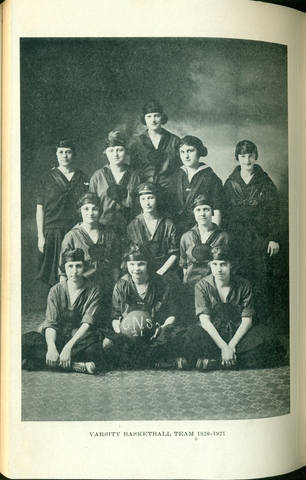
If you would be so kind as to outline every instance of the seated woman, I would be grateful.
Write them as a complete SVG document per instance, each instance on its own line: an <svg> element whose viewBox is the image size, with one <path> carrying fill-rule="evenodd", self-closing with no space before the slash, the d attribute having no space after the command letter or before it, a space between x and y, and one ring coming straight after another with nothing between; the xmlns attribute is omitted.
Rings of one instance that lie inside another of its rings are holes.
<svg viewBox="0 0 306 480"><path fill-rule="evenodd" d="M203 195L199 195L195 200L192 206L194 216L197 223L194 227L182 236L180 244L180 265L183 269L184 275L183 279L185 294L184 301L185 319L195 319L194 300L194 288L196 283L204 277L211 273L209 264L211 248L227 244L228 240L228 234L222 230L216 224L212 222L213 212L213 203Z"/></svg>
<svg viewBox="0 0 306 480"><path fill-rule="evenodd" d="M258 150L256 145L248 140L242 140L236 145L235 156L239 164L226 181L224 187L225 206L224 219L224 226L229 234L230 240L233 245L233 252L236 256L239 275L243 276L252 282L256 312L262 319L270 315L272 303L272 294L276 286L270 283L273 278L274 258L279 251L279 199L276 187L271 179L256 162L258 158Z"/></svg>
<svg viewBox="0 0 306 480"><path fill-rule="evenodd" d="M104 152L109 163L94 173L90 180L89 187L89 191L94 192L100 198L102 211L100 221L102 224L111 226L114 230L119 239L123 239L126 227L130 220L134 217L133 206L134 193L139 182L138 174L128 164L124 162L126 154L126 141L124 136L118 131L109 132L108 138L105 142L105 148Z"/></svg>
<svg viewBox="0 0 306 480"><path fill-rule="evenodd" d="M221 221L222 197L222 183L219 177L215 174L211 168L204 163L200 162L200 158L207 156L208 151L199 138L187 134L180 142L179 147L180 155L183 165L175 173L171 179L168 195L168 202L173 219L176 226L179 238L194 225L194 216L191 208L196 198L202 193L206 198L210 198L214 206L214 212L213 221L219 226Z"/></svg>
<svg viewBox="0 0 306 480"><path fill-rule="evenodd" d="M170 177L173 173L180 165L180 159L178 153L179 137L162 128L168 119L163 110L163 106L155 100L153 100L144 105L141 117L141 122L147 126L147 130L142 134L133 136L129 145L130 159L130 163L139 173L141 182L155 182L159 184L163 190L167 190Z"/></svg>
<svg viewBox="0 0 306 480"><path fill-rule="evenodd" d="M170 285L165 285L159 276L154 273L150 253L142 246L133 245L127 250L124 257L124 262L128 272L115 284L113 295L112 330L106 332L106 337L103 342L103 347L109 360L110 367L133 368L143 368L155 365L159 358L168 355L167 346L168 340L171 336L171 331L176 319L176 304ZM129 313L137 310L144 311L148 313L155 328L152 329L152 334L148 340L142 339L136 342L121 333L120 324Z"/></svg>
<svg viewBox="0 0 306 480"><path fill-rule="evenodd" d="M151 260L154 265L155 272L159 275L170 281L178 281L178 277L174 273L178 255L178 247L175 227L172 220L163 216L159 210L159 192L158 185L148 182L138 186L139 203L143 211L127 226L127 236L131 243L139 245L144 245L151 253Z"/></svg>
<svg viewBox="0 0 306 480"><path fill-rule="evenodd" d="M101 362L101 354L98 335L96 330L99 323L101 296L98 288L88 286L84 276L85 268L84 252L80 249L64 251L63 258L63 264L67 278L64 282L60 282L51 288L48 296L45 320L40 326L37 332L28 332L22 336L22 365L24 369L61 368L65 370L72 370L91 374L95 373Z"/></svg>
<svg viewBox="0 0 306 480"><path fill-rule="evenodd" d="M254 314L251 284L246 280L233 274L232 270L233 266L229 252L223 247L212 248L210 266L212 274L199 281L195 287L195 299L196 313L199 318L199 325L190 328L181 352L191 363L195 363L198 370L205 370L215 368L261 368L277 366L282 363L285 353L284 349L277 339L275 334L264 325L252 326L252 318Z"/></svg>

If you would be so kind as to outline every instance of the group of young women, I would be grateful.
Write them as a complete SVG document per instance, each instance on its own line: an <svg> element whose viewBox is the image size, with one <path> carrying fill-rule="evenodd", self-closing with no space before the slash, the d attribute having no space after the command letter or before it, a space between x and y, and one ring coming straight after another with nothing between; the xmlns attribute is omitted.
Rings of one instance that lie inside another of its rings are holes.
<svg viewBox="0 0 306 480"><path fill-rule="evenodd" d="M69 139L60 140L56 146L57 165L40 185L37 198L37 223L40 258L38 278L50 286L45 320L37 332L29 332L23 336L23 368L61 368L90 373L102 368L196 368L200 370L215 368L255 368L274 365L282 360L283 350L263 320L253 324L254 309L260 312L268 297L269 259L278 253L279 204L277 191L273 182L257 163L258 151L254 142L246 140L237 143L235 154L238 165L223 186L219 176L200 159L209 153L200 138L188 135L181 139L163 128L167 120L162 105L153 100L144 106L140 120L148 127L144 134L133 136L129 143L119 131L110 132L104 150L108 163L93 174L90 180L85 173L76 167L76 153L74 145ZM150 337L135 341L124 334L120 323L133 311L144 311L152 320L154 328Z"/></svg>

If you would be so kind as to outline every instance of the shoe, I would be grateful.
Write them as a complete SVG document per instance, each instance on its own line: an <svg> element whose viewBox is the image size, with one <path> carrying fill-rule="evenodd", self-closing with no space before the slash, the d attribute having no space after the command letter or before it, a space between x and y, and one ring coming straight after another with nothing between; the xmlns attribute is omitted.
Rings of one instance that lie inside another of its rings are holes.
<svg viewBox="0 0 306 480"><path fill-rule="evenodd" d="M198 371L202 371L223 370L239 370L237 363L234 365L223 365L221 359L215 359L199 358L196 363L196 368Z"/></svg>
<svg viewBox="0 0 306 480"><path fill-rule="evenodd" d="M96 366L94 362L74 362L71 367L73 371L80 373L96 374Z"/></svg>
<svg viewBox="0 0 306 480"><path fill-rule="evenodd" d="M199 358L196 363L196 369L199 371L204 371L217 370L221 369L221 362L215 359Z"/></svg>
<svg viewBox="0 0 306 480"><path fill-rule="evenodd" d="M155 368L160 369L174 369L183 370L187 369L188 365L188 363L186 359L182 357L178 357L178 358L166 361L162 361L158 362L155 364Z"/></svg>

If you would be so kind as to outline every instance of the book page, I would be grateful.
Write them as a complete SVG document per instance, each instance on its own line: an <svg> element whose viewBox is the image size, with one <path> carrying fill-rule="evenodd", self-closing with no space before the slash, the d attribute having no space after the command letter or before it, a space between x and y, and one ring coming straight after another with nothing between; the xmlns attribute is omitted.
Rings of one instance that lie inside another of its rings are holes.
<svg viewBox="0 0 306 480"><path fill-rule="evenodd" d="M303 241L306 237L304 216L305 140L305 15L290 9L244 0L216 1L210 0L167 0L152 2L141 0L6 0L4 4L3 169L2 353L2 446L2 472L10 478L177 478L243 479L274 476L295 470L305 464L305 321ZM286 331L289 323L290 364L274 376L273 369L212 373L172 372L163 376L161 371L139 377L139 372L111 373L94 377L62 373L40 378L40 372L22 372L21 367L21 335L27 326L36 327L44 317L48 288L36 279L37 234L35 220L36 188L40 178L50 171L55 139L64 133L76 139L80 167L90 175L101 166L103 140L111 130L122 129L130 136L144 132L140 119L142 105L152 98L161 101L168 116L167 129L181 138L188 134L200 137L208 148L207 165L214 170L224 183L236 166L235 145L244 138L252 139L259 148L259 163L272 179L280 195L282 218L281 246L284 263L277 268L284 281L283 292L290 300L289 322L284 301L278 306L279 321ZM262 392L262 410L252 416L251 385L256 381ZM234 383L240 394L237 405L226 406ZM194 406L203 394L209 414L205 417L205 403L198 413ZM59 387L59 400L48 392L54 381ZM63 402L62 392L72 392L68 402ZM102 387L101 406L96 398ZM116 405L117 413L106 415ZM160 373L160 384L153 383ZM180 395L184 395L185 403L180 403Z"/></svg>

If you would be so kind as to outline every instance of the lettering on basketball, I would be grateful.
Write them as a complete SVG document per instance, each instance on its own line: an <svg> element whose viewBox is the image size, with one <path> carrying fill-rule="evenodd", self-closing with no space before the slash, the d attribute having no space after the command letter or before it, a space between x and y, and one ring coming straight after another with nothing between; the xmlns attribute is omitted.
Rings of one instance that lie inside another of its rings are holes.
<svg viewBox="0 0 306 480"><path fill-rule="evenodd" d="M137 337L141 336L142 337L144 333L143 333L145 329L150 329L150 331L153 327L153 322L150 318L146 318L146 316L145 315L137 316L131 316L129 315L121 321L121 328L126 331L131 331L132 335L132 336Z"/></svg>

